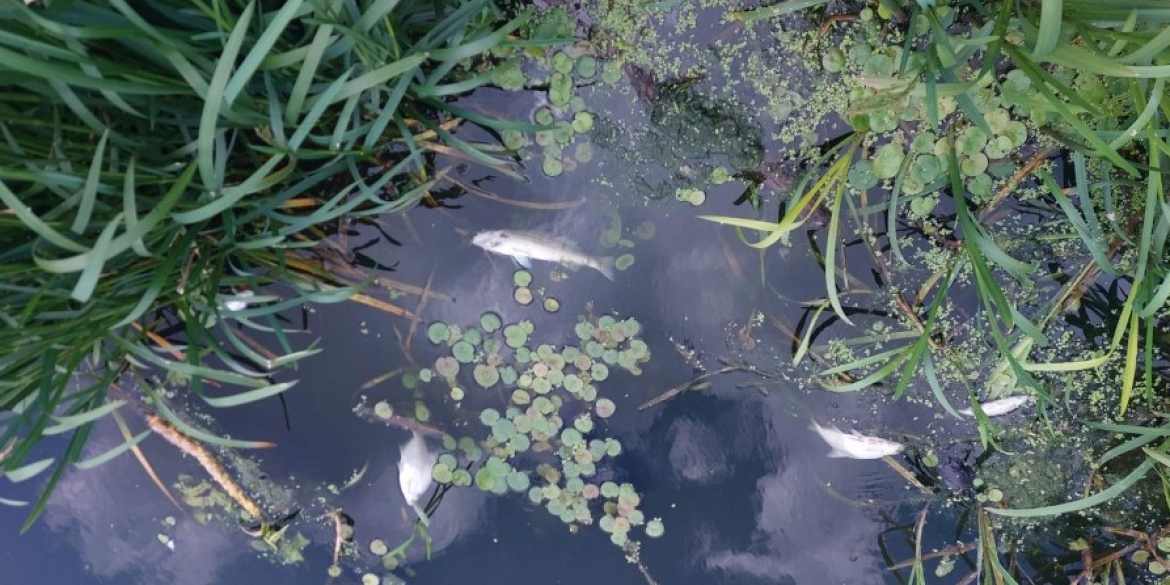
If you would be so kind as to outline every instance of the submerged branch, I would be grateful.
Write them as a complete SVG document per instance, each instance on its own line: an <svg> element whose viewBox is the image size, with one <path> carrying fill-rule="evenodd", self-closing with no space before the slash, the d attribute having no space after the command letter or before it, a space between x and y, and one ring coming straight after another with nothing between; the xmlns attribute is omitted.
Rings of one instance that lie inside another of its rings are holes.
<svg viewBox="0 0 1170 585"><path fill-rule="evenodd" d="M671 399L692 388L699 382L707 378L717 375L734 371L753 371L749 368L741 365L729 365L700 375L688 381L673 387L639 406L637 410L642 411L657 405Z"/></svg>

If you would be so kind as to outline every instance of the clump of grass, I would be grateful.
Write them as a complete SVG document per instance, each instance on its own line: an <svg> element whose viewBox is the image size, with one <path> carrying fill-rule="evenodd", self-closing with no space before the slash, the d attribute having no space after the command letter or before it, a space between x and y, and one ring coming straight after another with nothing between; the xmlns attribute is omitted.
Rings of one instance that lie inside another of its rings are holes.
<svg viewBox="0 0 1170 585"><path fill-rule="evenodd" d="M62 473L78 460L92 423L120 407L122 402L107 403L107 390L125 368L158 369L216 407L229 407L276 395L294 383L274 383L270 374L318 350L295 351L279 313L306 303L342 301L354 290L324 267L331 251L318 245L338 217L387 213L409 208L435 183L434 153L445 153L488 164L502 164L486 148L459 139L451 130L468 114L443 101L487 82L487 75L474 75L465 66L486 50L504 44L525 16L509 21L487 0L434 3L371 1L325 4L296 0L275 4L226 0L137 4L116 0L110 3L56 2L4 7L0 56L0 366L0 445L13 445L2 465L9 480L22 480L52 468L50 481L28 519L33 522ZM71 436L63 457L30 461L34 448L44 436ZM275 355L254 341L248 332L269 336L281 350ZM94 464L127 449L126 445L82 464Z"/></svg>

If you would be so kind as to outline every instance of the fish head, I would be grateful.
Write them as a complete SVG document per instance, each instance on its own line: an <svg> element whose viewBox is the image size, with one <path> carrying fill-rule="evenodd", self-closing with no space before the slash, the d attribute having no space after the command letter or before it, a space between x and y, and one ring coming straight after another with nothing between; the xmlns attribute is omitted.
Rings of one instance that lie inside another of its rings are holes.
<svg viewBox="0 0 1170 585"><path fill-rule="evenodd" d="M502 230L491 230L478 233L471 240L472 244L486 250L492 250L499 249L507 239L507 235Z"/></svg>

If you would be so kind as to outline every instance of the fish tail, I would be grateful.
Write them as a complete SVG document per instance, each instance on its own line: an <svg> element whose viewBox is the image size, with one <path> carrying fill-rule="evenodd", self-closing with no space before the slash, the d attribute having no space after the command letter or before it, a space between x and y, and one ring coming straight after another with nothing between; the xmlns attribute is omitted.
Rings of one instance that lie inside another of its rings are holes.
<svg viewBox="0 0 1170 585"><path fill-rule="evenodd" d="M611 281L615 280L615 258L610 256L598 257L594 259L594 268L600 272L604 276Z"/></svg>

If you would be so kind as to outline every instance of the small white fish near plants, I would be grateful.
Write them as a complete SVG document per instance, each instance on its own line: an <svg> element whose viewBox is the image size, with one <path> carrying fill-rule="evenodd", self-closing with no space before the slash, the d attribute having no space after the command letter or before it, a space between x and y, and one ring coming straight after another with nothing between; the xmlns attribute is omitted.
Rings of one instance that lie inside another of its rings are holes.
<svg viewBox="0 0 1170 585"><path fill-rule="evenodd" d="M583 266L595 269L610 280L614 279L614 257L591 256L582 252L572 245L568 243L547 235L535 232L508 230L491 230L478 233L472 239L473 244L489 252L512 257L517 263L526 268L531 269L530 259L559 263L571 268Z"/></svg>
<svg viewBox="0 0 1170 585"><path fill-rule="evenodd" d="M981 408L987 417L994 417L1007 414L1033 401L1033 397L1029 395L1016 395L1005 398L981 403ZM974 411L972 407L958 410L959 413L966 416L974 416Z"/></svg>
<svg viewBox="0 0 1170 585"><path fill-rule="evenodd" d="M831 458L876 459L899 453L904 449L904 444L877 437L863 435L855 431L846 433L832 426L822 427L814 420L810 426L832 449L827 456Z"/></svg>

